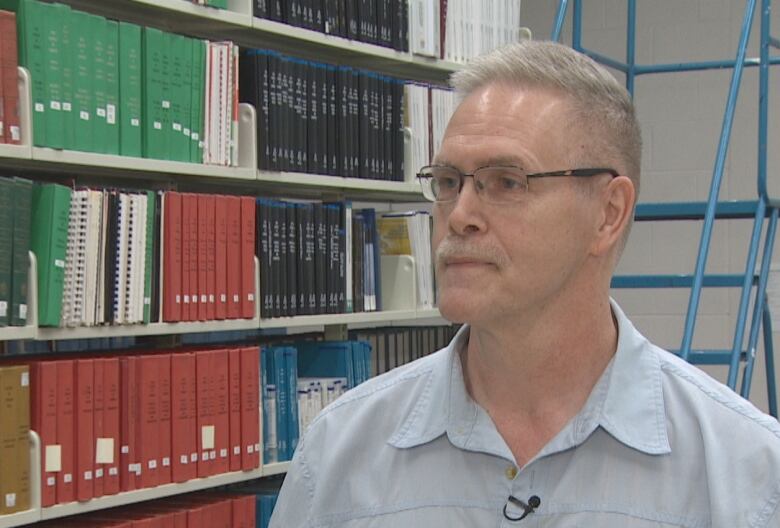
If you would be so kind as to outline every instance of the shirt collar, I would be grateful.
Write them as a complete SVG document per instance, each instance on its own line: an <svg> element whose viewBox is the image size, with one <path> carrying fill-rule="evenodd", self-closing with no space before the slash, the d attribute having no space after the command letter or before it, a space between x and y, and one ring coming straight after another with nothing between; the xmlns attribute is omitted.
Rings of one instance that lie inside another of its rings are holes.
<svg viewBox="0 0 780 528"><path fill-rule="evenodd" d="M582 409L556 437L551 440L535 458L539 458L574 447L584 442L600 426L617 440L631 448L652 455L671 453L667 434L660 359L650 343L640 334L615 302L611 299L611 305L618 327L618 343L615 355L594 387ZM427 443L446 433L453 445L462 449L485 452L512 459L511 453L498 433L488 415L470 396L465 387L458 351L467 345L470 328L465 324L447 347L436 354L426 382L425 398L419 399L388 441L397 448L413 447Z"/></svg>

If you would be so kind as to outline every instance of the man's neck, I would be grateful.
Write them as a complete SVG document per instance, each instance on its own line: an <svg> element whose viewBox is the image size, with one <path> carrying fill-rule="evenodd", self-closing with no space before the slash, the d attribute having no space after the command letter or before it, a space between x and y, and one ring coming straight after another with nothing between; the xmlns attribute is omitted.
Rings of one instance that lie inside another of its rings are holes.
<svg viewBox="0 0 780 528"><path fill-rule="evenodd" d="M524 465L578 413L615 352L617 343L617 329L606 294L598 303L591 300L580 306L569 303L549 308L518 321L507 321L489 328L472 325L467 348L461 356L467 389L474 400L487 410L520 465Z"/></svg>

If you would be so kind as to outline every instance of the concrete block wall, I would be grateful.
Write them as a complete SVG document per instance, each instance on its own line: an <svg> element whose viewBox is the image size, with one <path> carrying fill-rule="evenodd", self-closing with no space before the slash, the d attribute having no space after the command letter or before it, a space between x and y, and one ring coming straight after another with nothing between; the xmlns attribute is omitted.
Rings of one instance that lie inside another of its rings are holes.
<svg viewBox="0 0 780 528"><path fill-rule="evenodd" d="M635 99L644 134L641 202L706 200L712 175L731 73L730 70L642 76L636 80ZM743 17L745 0L637 0L636 61L641 64L734 59ZM691 273L694 269L701 227L699 222L636 223L617 273ZM746 69L736 114L720 199L751 199L756 197L757 143L758 69ZM681 340L689 290L617 290L612 293L644 334L663 347L678 348ZM583 46L624 61L626 41L626 0L583 0ZM729 289L709 289L704 291L693 346L731 348L740 291ZM720 221L716 225L707 268L709 273L743 272L751 227L749 221ZM780 195L780 71L780 66L775 66L770 81L769 181L774 195ZM523 25L531 28L536 39L550 38L557 0L524 0L521 12ZM767 410L762 347L754 377L751 399L761 409ZM758 56L759 8L755 11L749 56ZM780 0L776 0L772 18L775 36L780 36ZM706 368L710 374L725 382L726 368ZM570 13L563 40L570 44ZM780 344L780 333L775 333L775 342ZM780 247L774 258L780 262ZM622 81L622 73L613 72Z"/></svg>

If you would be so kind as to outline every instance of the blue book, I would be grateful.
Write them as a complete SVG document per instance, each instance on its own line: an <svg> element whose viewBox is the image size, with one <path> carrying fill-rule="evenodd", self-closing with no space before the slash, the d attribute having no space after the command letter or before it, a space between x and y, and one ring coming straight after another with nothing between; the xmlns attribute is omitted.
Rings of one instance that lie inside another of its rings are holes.
<svg viewBox="0 0 780 528"><path fill-rule="evenodd" d="M347 379L348 388L354 387L355 377L355 371L352 359L352 346L350 341L332 341L330 342L302 342L294 344L298 351L298 372L300 377L342 377Z"/></svg>
<svg viewBox="0 0 780 528"><path fill-rule="evenodd" d="M269 349L273 355L273 370L276 383L277 393L276 418L278 453L278 461L284 461L289 460L289 426L288 428L290 408L287 368L284 355L285 351L284 347L273 347Z"/></svg>
<svg viewBox="0 0 780 528"><path fill-rule="evenodd" d="M287 381L286 386L288 391L287 400L289 403L289 407L287 429L287 448L288 450L286 459L291 460L299 439L298 407L297 390L298 381L297 358L297 350L293 347L284 347L284 353Z"/></svg>
<svg viewBox="0 0 780 528"><path fill-rule="evenodd" d="M263 419L263 464L278 462L278 439L276 425L276 413L277 391L273 367L273 356L269 349L265 347L261 349L261 387Z"/></svg>

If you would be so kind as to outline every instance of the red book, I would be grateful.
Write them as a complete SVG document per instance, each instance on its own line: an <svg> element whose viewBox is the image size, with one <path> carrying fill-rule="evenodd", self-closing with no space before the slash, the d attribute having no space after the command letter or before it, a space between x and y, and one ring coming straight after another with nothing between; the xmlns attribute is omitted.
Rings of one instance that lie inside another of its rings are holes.
<svg viewBox="0 0 780 528"><path fill-rule="evenodd" d="M119 358L107 358L102 360L104 372L104 418L103 425L104 429L105 445L101 446L102 454L108 462L104 463L104 495L112 495L120 492L120 478L119 474L120 464L120 365Z"/></svg>
<svg viewBox="0 0 780 528"><path fill-rule="evenodd" d="M20 109L17 68L18 64L16 21L14 13L4 12L0 14L0 41L2 61L2 71L0 71L0 81L3 85L3 104L2 117L4 125L4 142L11 144L21 144Z"/></svg>
<svg viewBox="0 0 780 528"><path fill-rule="evenodd" d="M230 462L229 467L230 471L240 471L242 466L241 459L241 355L240 349L232 349L228 351L229 359L229 403L230 413L229 417L230 443Z"/></svg>
<svg viewBox="0 0 780 528"><path fill-rule="evenodd" d="M230 396L229 357L228 350L219 350L212 353L215 399L216 404L215 413L215 438L216 458L214 466L214 474L220 474L230 472Z"/></svg>
<svg viewBox="0 0 780 528"><path fill-rule="evenodd" d="M76 389L75 408L76 472L75 476L76 484L76 498L80 501L89 501L94 495L94 401L94 360L88 359L77 359L75 363L75 385Z"/></svg>
<svg viewBox="0 0 780 528"><path fill-rule="evenodd" d="M207 234L206 265L207 269L206 274L207 284L206 288L207 294L207 303L206 320L214 320L216 317L216 228L215 221L216 195L206 195L206 212L207 220L206 224Z"/></svg>
<svg viewBox="0 0 780 528"><path fill-rule="evenodd" d="M228 196L228 205L227 228L228 232L227 247L227 287L228 295L227 318L232 319L241 318L241 288L242 284L241 253L241 201L239 197Z"/></svg>
<svg viewBox="0 0 780 528"><path fill-rule="evenodd" d="M145 355L137 357L136 378L138 392L139 412L137 422L136 437L137 459L141 465L140 480L140 488L156 487L159 480L159 415L159 403L158 399L159 383L159 371L156 357L151 355Z"/></svg>
<svg viewBox="0 0 780 528"><path fill-rule="evenodd" d="M197 477L206 477L212 474L213 463L212 458L212 452L215 459L215 428L211 385L213 384L211 352L207 351L196 352L197 400L197 442L198 452Z"/></svg>
<svg viewBox="0 0 780 528"><path fill-rule="evenodd" d="M171 354L163 354L155 357L158 364L159 385L158 391L159 432L158 441L159 451L158 484L164 484L172 482L172 445L171 416L172 412L171 405Z"/></svg>
<svg viewBox="0 0 780 528"><path fill-rule="evenodd" d="M198 250L199 246L198 241L198 194L187 194L186 202L189 212L189 245L190 249L189 256L189 282L190 306L189 321L197 321L200 316L199 307L200 301L199 296L200 292L198 267L199 257Z"/></svg>
<svg viewBox="0 0 780 528"><path fill-rule="evenodd" d="M216 296L216 303L215 318L221 320L227 318L228 305L227 284L228 280L227 275L227 270L228 262L227 258L228 232L227 224L228 220L228 197L223 195L217 195L215 198L215 276L216 284L215 288Z"/></svg>
<svg viewBox="0 0 780 528"><path fill-rule="evenodd" d="M197 264L198 286L197 290L198 298L198 320L204 321L208 319L208 268L209 226L208 199L206 194L196 194L197 204L197 241L198 245L197 254Z"/></svg>
<svg viewBox="0 0 780 528"><path fill-rule="evenodd" d="M177 482L184 482L197 477L198 448L197 443L197 392L196 363L195 354L189 353L177 353L171 355L172 443L172 481Z"/></svg>
<svg viewBox="0 0 780 528"><path fill-rule="evenodd" d="M259 367L260 355L258 347L241 348L241 392L242 396L241 407L242 466L242 470L249 470L259 467L261 463L260 456L260 424L259 401Z"/></svg>
<svg viewBox="0 0 780 528"><path fill-rule="evenodd" d="M255 247L255 227L256 223L255 210L256 201L254 197L241 197L241 290L242 294L241 303L241 317L250 319L254 317L255 311L255 267L254 263Z"/></svg>
<svg viewBox="0 0 780 528"><path fill-rule="evenodd" d="M58 443L57 436L57 406L58 380L57 362L51 361L39 361L30 364L31 381L32 385L31 398L31 427L40 436L41 454L41 507L53 506L56 502L56 487L57 477L61 463L61 447Z"/></svg>
<svg viewBox="0 0 780 528"><path fill-rule="evenodd" d="M190 267L192 266L190 221L191 209L189 205L190 199L190 195L186 193L181 193L182 222L181 224L182 234L182 249L181 272L182 306L181 321L190 321L194 320L191 313L191 280Z"/></svg>
<svg viewBox="0 0 780 528"><path fill-rule="evenodd" d="M163 209L164 216L163 237L163 318L164 322L174 322L182 320L182 218L181 195L176 192L166 192L164 196Z"/></svg>
<svg viewBox="0 0 780 528"><path fill-rule="evenodd" d="M120 469L120 491L131 491L140 488L139 476L140 470L136 445L138 414L138 388L136 376L137 368L137 358L132 356L120 358L121 391L120 434L120 453L119 457Z"/></svg>
<svg viewBox="0 0 780 528"><path fill-rule="evenodd" d="M104 431L104 366L103 359L97 358L93 362L94 382L93 425L93 447L95 451L95 455L93 458L93 476L94 474L93 495L94 499L103 495L103 477L104 471L103 464L99 462L100 458L99 448L103 446L105 438Z"/></svg>
<svg viewBox="0 0 780 528"><path fill-rule="evenodd" d="M256 497L253 495L244 495L232 499L233 521L233 528L254 528L256 525Z"/></svg>
<svg viewBox="0 0 780 528"><path fill-rule="evenodd" d="M75 474L75 451L76 447L75 430L75 365L73 360L57 361L57 441L61 449L61 470L58 474L56 486L56 503L61 504L76 501Z"/></svg>

